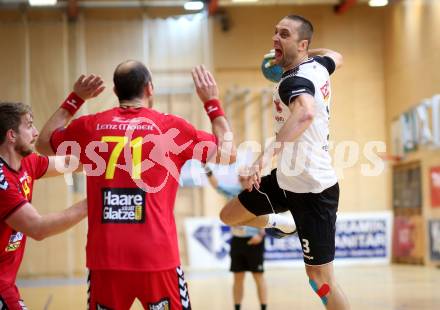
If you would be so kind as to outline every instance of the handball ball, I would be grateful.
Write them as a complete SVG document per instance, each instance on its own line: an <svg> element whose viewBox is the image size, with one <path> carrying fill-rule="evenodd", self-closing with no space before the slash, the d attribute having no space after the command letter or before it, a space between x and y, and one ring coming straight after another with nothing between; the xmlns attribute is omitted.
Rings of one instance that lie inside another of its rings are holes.
<svg viewBox="0 0 440 310"><path fill-rule="evenodd" d="M264 58L261 67L262 72L265 78L272 82L276 83L280 81L283 73L283 70L281 66L274 64L273 66L271 63L272 59L268 58Z"/></svg>

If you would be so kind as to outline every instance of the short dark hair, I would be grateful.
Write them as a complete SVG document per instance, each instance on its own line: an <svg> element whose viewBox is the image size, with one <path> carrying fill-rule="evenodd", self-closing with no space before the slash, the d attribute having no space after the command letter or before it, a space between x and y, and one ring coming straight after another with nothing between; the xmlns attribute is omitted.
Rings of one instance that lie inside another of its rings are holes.
<svg viewBox="0 0 440 310"><path fill-rule="evenodd" d="M145 65L141 62L132 60L127 60L117 66L114 72L113 78L115 89L116 94L119 99L119 101L130 100L143 97L144 88L147 83L151 81L151 76L149 71Z"/></svg>
<svg viewBox="0 0 440 310"><path fill-rule="evenodd" d="M18 133L21 122L22 115L31 114L32 116L32 111L30 106L23 103L0 102L0 144L3 144L6 138L7 131L11 129Z"/></svg>
<svg viewBox="0 0 440 310"><path fill-rule="evenodd" d="M313 34L314 29L312 24L310 21L303 17L298 15L289 15L285 17L295 21L300 22L301 24L299 28L299 39L302 40L307 40L308 42L308 46L310 46Z"/></svg>

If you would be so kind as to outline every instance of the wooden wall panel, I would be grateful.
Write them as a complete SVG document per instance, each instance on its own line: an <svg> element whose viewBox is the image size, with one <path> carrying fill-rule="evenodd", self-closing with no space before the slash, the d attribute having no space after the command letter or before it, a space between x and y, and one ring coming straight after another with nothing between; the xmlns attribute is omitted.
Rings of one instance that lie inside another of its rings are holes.
<svg viewBox="0 0 440 310"><path fill-rule="evenodd" d="M53 113L67 93L66 88L66 68L67 36L61 16L57 18L43 21L37 20L29 20L28 22L30 103L32 103L36 127L40 129L46 119ZM69 275L72 271L71 256L74 252L71 248L74 237L71 232L38 242L29 240L25 257L20 270L22 274L30 276L43 274L50 275ZM69 202L66 198L68 190L62 176L45 180L41 180L36 183L33 203L40 213L45 213L59 211L67 207Z"/></svg>
<svg viewBox="0 0 440 310"><path fill-rule="evenodd" d="M25 45L24 32L25 30L22 22L18 21L14 22L0 22L0 51L1 49L0 66L2 73L0 76L0 100L5 101L11 101L15 102L20 101L24 102L25 92L25 86L24 82L25 76L25 64L24 60L25 54Z"/></svg>
<svg viewBox="0 0 440 310"><path fill-rule="evenodd" d="M386 117L388 130L393 119L410 108L416 106L425 98L429 98L436 94L440 94L440 60L438 53L440 46L438 31L440 24L438 17L440 13L440 1L403 1L391 8L386 24L386 36L387 48L385 52L386 57L385 68L385 98L387 105ZM440 210L431 208L430 202L429 171L431 167L439 165L439 149L422 148L408 155L406 161L417 160L421 162L422 176L422 213L425 224L428 218L440 218ZM428 256L425 249L424 257ZM425 231L423 236L427 238Z"/></svg>

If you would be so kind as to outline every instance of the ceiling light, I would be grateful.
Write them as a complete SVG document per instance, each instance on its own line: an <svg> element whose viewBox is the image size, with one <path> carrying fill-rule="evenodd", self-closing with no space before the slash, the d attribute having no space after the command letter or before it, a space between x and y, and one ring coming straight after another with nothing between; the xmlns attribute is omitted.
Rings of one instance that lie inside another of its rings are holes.
<svg viewBox="0 0 440 310"><path fill-rule="evenodd" d="M32 6L52 6L56 4L57 2L57 0L29 0L29 4Z"/></svg>
<svg viewBox="0 0 440 310"><path fill-rule="evenodd" d="M201 1L189 1L184 4L184 9L187 10L195 11L202 10L204 6L203 2Z"/></svg>
<svg viewBox="0 0 440 310"><path fill-rule="evenodd" d="M368 3L370 7L379 7L388 5L388 0L369 0L369 3Z"/></svg>
<svg viewBox="0 0 440 310"><path fill-rule="evenodd" d="M257 2L260 0L232 0L233 3L250 3Z"/></svg>

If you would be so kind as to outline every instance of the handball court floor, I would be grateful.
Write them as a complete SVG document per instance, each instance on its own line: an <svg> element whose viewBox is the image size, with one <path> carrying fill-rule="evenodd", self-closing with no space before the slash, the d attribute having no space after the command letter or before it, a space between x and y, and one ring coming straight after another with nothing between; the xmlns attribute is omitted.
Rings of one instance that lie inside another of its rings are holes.
<svg viewBox="0 0 440 310"><path fill-rule="evenodd" d="M345 291L350 301L352 310L371 310L390 309L403 310L407 309L424 310L440 309L440 269L432 267L401 265L382 265L348 266L340 265L335 267L338 281ZM21 292L26 304L30 310L75 310L86 309L87 289L84 279L71 279L67 280L49 279L38 280L22 280L18 282ZM268 287L268 309L295 309L299 310L324 309L319 300L314 294L309 286L303 267L267 269L265 273ZM192 308L196 310L224 310L233 309L231 288L232 284L232 275L226 271L193 271L186 269L186 279L189 286ZM254 283L250 274L247 274L245 284L245 293L242 310L259 310ZM130 309L143 309L137 300Z"/></svg>

